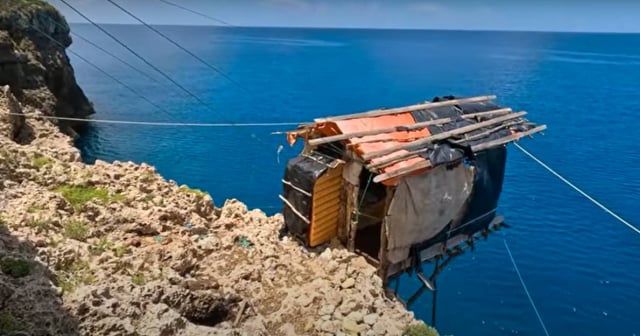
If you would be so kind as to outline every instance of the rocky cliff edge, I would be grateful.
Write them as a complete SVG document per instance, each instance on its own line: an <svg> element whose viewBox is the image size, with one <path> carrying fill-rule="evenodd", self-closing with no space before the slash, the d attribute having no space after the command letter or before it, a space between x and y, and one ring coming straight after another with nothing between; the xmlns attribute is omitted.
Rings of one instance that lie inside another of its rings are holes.
<svg viewBox="0 0 640 336"><path fill-rule="evenodd" d="M401 335L404 327L417 322L400 304L386 298L374 268L362 258L335 245L318 254L307 251L295 242L277 237L283 220L280 215L269 217L259 210L250 210L238 200L229 200L221 207L215 207L210 196L200 191L165 180L149 165L124 162L84 164L70 137L60 132L58 125L36 117L25 117L24 113L85 116L93 112L88 101L76 83L63 48L28 34L30 27L38 26L64 45L69 46L68 27L56 10L45 5L14 13L0 12L0 56L4 61L0 79L7 85L0 89L0 334L5 335L310 335ZM30 4L34 1L7 0ZM49 25L50 19L57 21L59 25Z"/></svg>

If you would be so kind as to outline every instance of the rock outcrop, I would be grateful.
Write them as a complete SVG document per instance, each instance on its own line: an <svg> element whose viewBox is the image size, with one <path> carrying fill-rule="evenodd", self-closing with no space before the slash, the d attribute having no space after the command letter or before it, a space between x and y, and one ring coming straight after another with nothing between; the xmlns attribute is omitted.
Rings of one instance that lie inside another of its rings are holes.
<svg viewBox="0 0 640 336"><path fill-rule="evenodd" d="M71 44L70 30L66 21L56 9L44 2L37 0L3 0L0 4L0 85L9 85L13 94L22 102L47 114L66 117L84 118L94 113L92 105L76 82L73 69L65 51ZM68 126L81 126L81 124L61 123L65 131L72 133Z"/></svg>
<svg viewBox="0 0 640 336"><path fill-rule="evenodd" d="M90 112L86 99L76 84L63 49L31 35L29 27L40 27L68 46L68 28L57 12L50 8L44 10L62 25L48 25L46 15L28 11L11 19L5 14L0 19L1 56L16 61L12 70L3 70L2 75L15 81L0 89L0 335L130 335L134 336L197 335L401 335L404 327L418 322L401 304L386 298L375 269L362 258L334 244L320 253L309 252L295 242L278 236L283 220L281 215L269 217L259 210L250 210L238 200L229 200L221 207L215 207L209 194L164 179L149 165L124 162L84 164L70 137L60 132L58 125L37 116L43 114L84 116ZM35 0L11 1L32 4Z"/></svg>

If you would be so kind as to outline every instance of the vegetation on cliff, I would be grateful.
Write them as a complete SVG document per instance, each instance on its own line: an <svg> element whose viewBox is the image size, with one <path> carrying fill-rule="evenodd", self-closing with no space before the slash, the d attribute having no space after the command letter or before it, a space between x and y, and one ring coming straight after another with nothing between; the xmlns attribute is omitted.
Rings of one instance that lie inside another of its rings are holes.
<svg viewBox="0 0 640 336"><path fill-rule="evenodd" d="M56 15L60 15L55 7L44 1L40 0L3 0L0 4L0 13L4 12L13 11L23 11L44 10L49 11Z"/></svg>

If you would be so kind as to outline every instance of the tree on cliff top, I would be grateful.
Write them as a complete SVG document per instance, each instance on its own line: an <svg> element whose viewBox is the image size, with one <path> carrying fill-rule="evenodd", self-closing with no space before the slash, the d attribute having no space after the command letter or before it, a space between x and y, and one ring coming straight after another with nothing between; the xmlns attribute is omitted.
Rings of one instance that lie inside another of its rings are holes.
<svg viewBox="0 0 640 336"><path fill-rule="evenodd" d="M46 2L41 0L2 0L0 3L0 12L20 10L25 10L27 11L39 9L43 9L49 11L53 11L57 14L59 14L57 10L53 6Z"/></svg>

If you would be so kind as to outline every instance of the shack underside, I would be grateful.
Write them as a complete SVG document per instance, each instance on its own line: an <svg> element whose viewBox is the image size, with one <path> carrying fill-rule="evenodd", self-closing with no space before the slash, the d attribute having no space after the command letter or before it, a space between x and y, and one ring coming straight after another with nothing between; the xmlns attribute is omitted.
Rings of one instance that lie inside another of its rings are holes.
<svg viewBox="0 0 640 336"><path fill-rule="evenodd" d="M288 162L283 179L283 213L287 231L309 247L318 247L337 237L347 248L365 256L376 265L384 282L410 269L419 268L421 263L457 253L466 246L471 246L476 238L502 226L502 217L496 213L502 188L507 156L506 144L544 130L546 126L537 126L523 118L526 112L515 113L492 102L494 95L470 98L440 97L428 102L400 108L376 110L363 113L320 119L287 134L291 144L298 138L304 138L304 148L301 154Z"/></svg>

